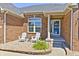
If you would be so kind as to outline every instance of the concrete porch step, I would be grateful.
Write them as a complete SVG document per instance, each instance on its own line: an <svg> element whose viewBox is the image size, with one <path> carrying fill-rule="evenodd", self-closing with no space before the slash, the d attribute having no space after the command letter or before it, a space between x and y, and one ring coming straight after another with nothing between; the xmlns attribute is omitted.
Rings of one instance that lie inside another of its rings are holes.
<svg viewBox="0 0 79 59"><path fill-rule="evenodd" d="M61 37L54 37L56 36L52 37L53 39L53 47L62 48L62 47L66 47L65 42L65 40Z"/></svg>
<svg viewBox="0 0 79 59"><path fill-rule="evenodd" d="M62 47L64 46L65 47L64 41L53 41L53 47L63 48Z"/></svg>

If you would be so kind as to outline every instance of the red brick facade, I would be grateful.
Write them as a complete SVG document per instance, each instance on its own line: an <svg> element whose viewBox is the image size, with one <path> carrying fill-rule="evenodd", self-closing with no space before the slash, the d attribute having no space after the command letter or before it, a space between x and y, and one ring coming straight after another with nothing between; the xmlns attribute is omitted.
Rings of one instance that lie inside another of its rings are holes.
<svg viewBox="0 0 79 59"><path fill-rule="evenodd" d="M35 33L32 33L28 32L28 21L29 17L33 17L34 14L36 18L37 17L40 17L42 21L41 35L41 37L46 38L47 38L48 26L48 18L46 15L45 17L43 13L39 13L35 14L37 13L34 13L30 14L24 14L25 18L23 18L9 14L7 14L7 42L15 40L17 40L19 35L23 32L26 32L28 34L28 38L32 38L30 37L35 35ZM60 19L61 21L61 31L60 35L64 38L68 45L70 45L70 26L69 28L70 24L70 11L68 14L64 15L60 16L62 15L50 15L50 20L54 20L52 19L56 20L54 19ZM1 41L3 41L2 39Z"/></svg>
<svg viewBox="0 0 79 59"><path fill-rule="evenodd" d="M34 13L30 14L25 14L25 20L26 18L27 27L26 25L27 29L28 36L30 39L32 35L33 37L35 34L36 33L32 33L28 32L28 23L29 17L33 17L34 14L36 18L37 17L40 17L42 22L42 27L40 33L41 33L41 37L46 38L47 36L47 17L45 17L43 13ZM43 29L44 29L44 30L43 31Z"/></svg>
<svg viewBox="0 0 79 59"><path fill-rule="evenodd" d="M7 30L6 28L7 34L7 39L6 37L7 42L17 40L19 35L23 32L26 32L28 34L28 38L32 38L30 37L35 35L35 33L32 33L28 32L28 23L29 17L33 17L34 14L36 18L37 17L40 17L42 21L42 27L40 33L41 33L41 37L46 38L47 38L48 33L47 35L48 29L48 17L43 14L44 13L40 13L36 12L38 13L28 13L24 14L24 18L23 18L19 16L11 15L13 14L8 14L6 15L7 19ZM60 19L61 21L61 31L60 35L64 38L68 46L70 46L70 43L71 39L70 41L71 33L70 35L71 29L71 11L70 11L64 15L50 15L50 21L54 19ZM79 11L78 10L74 12L73 17L73 26L72 24L73 28L73 35L72 33L73 37L72 35L73 39L73 48L72 46L73 50L75 50L79 51L79 19L78 21L79 17L78 19L79 15ZM3 19L3 14L0 14L0 43L3 43L3 21L4 17ZM51 25L50 26L51 28Z"/></svg>
<svg viewBox="0 0 79 59"><path fill-rule="evenodd" d="M3 14L0 14L0 43L4 42L3 41Z"/></svg>
<svg viewBox="0 0 79 59"><path fill-rule="evenodd" d="M70 31L71 25L71 11L69 12L65 15L64 15L61 26L62 26L62 31L61 29L62 33L62 37L63 36L65 40L67 45L70 46L70 33L71 29Z"/></svg>
<svg viewBox="0 0 79 59"><path fill-rule="evenodd" d="M22 20L24 19L13 15L7 14L7 42L15 40L17 40L19 35L24 31L23 24L24 24Z"/></svg>
<svg viewBox="0 0 79 59"><path fill-rule="evenodd" d="M73 50L78 51L79 51L79 31L77 30L79 30L78 26L79 28L79 20L78 19L79 15L79 11L78 9L75 13L74 11L73 18Z"/></svg>

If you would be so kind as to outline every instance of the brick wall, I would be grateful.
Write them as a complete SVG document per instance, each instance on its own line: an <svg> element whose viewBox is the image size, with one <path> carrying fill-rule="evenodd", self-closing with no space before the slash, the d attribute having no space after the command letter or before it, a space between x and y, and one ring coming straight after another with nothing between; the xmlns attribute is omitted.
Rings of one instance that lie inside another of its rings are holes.
<svg viewBox="0 0 79 59"><path fill-rule="evenodd" d="M42 25L43 25L41 29L41 35L43 38L47 38L47 31L48 23L47 25L48 21L47 19L49 19L42 14L28 14L30 15L25 14L25 18L24 19L20 17L21 18L8 14L7 15L7 42L10 41L17 40L18 36L23 32L27 32L28 34L29 39L30 37L35 35L35 33L29 33L27 27L28 29L28 18L34 16L32 15L36 15L36 17L40 17L42 20ZM61 34L65 39L67 43L71 42L69 41L70 35L69 37L70 33L69 31L71 31L67 28L71 28L69 26L70 22L69 24L70 17L70 13L66 15L65 15L63 19L62 16L52 16L51 19L61 19L62 23L61 28L62 26L61 31L62 31Z"/></svg>
<svg viewBox="0 0 79 59"><path fill-rule="evenodd" d="M3 16L2 18L3 14L0 14L0 43L4 42L3 41Z"/></svg>
<svg viewBox="0 0 79 59"><path fill-rule="evenodd" d="M63 38L64 38L68 46L70 46L70 31L71 25L70 27L71 22L70 24L71 14L71 12L69 12L65 15L64 15L63 19L61 23L62 23L61 26L62 30L61 30Z"/></svg>
<svg viewBox="0 0 79 59"><path fill-rule="evenodd" d="M36 17L40 17L42 19L42 23L41 36L43 38L47 38L47 33L48 35L47 31L48 33L48 17L46 16L43 15L45 14L37 14L33 13L35 14L31 13L33 14L25 14L26 23L28 23L28 19L29 17L33 17L34 14ZM50 20L54 19L58 19L63 20L61 15L51 15L50 18ZM31 33L27 32L29 37L36 35L34 34L36 33ZM27 24L27 26L28 26L28 25Z"/></svg>
<svg viewBox="0 0 79 59"><path fill-rule="evenodd" d="M22 33L22 28L24 27L20 26L7 26L7 42L15 40L17 40L19 35Z"/></svg>
<svg viewBox="0 0 79 59"><path fill-rule="evenodd" d="M42 38L47 38L48 34L48 18L43 15L42 18L42 30L41 34Z"/></svg>
<svg viewBox="0 0 79 59"><path fill-rule="evenodd" d="M27 21L25 21L27 24L27 28L28 28L28 19L29 17L33 17L33 15L35 15L35 17L40 17L42 21L42 27L40 33L41 33L41 37L46 38L47 36L47 17L46 17L42 14L37 13L35 14L36 13L32 14L25 14L25 20ZM27 29L28 37L30 38L36 34L34 33L32 33L28 32L28 29Z"/></svg>
<svg viewBox="0 0 79 59"><path fill-rule="evenodd" d="M24 29L25 26L23 22L23 18L14 16L9 14L7 14L7 42L15 40L17 40L19 35L23 32L24 32L24 31L25 27Z"/></svg>
<svg viewBox="0 0 79 59"><path fill-rule="evenodd" d="M79 51L79 38L78 35L79 37L78 26L79 26L78 19L79 15L79 11L78 9L75 13L74 11L73 18L73 50L78 51Z"/></svg>

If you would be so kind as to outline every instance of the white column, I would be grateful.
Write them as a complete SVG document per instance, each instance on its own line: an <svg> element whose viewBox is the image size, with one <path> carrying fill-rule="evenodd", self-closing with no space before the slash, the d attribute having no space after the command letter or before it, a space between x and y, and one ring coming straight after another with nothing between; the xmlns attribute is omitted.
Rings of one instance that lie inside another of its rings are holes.
<svg viewBox="0 0 79 59"><path fill-rule="evenodd" d="M48 38L46 39L50 40L50 15L48 15Z"/></svg>
<svg viewBox="0 0 79 59"><path fill-rule="evenodd" d="M5 45L6 41L6 13L8 12L5 12L4 15L4 22L3 20L4 28L4 41L3 41Z"/></svg>

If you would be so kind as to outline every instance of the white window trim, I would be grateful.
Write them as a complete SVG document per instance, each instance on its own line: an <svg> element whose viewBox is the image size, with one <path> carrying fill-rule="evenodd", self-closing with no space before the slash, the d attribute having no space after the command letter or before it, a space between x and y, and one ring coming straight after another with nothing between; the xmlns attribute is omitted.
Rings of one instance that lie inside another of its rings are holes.
<svg viewBox="0 0 79 59"><path fill-rule="evenodd" d="M37 26L42 28L42 19L38 17L32 17L32 18L28 18L28 26L27 26L27 31L28 33L37 33L35 32L35 26L34 26L34 32L31 32L29 31L29 22L31 21L29 19L40 19L41 20L41 26ZM34 24L35 25L35 23ZM35 22L35 21L34 21ZM41 30L40 31L41 31Z"/></svg>

